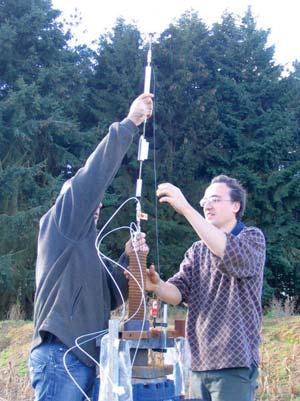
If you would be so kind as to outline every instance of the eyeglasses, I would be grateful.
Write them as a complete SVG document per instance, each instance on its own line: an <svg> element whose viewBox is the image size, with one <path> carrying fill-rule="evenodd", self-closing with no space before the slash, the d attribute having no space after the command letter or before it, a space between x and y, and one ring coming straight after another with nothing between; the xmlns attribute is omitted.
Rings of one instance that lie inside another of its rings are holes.
<svg viewBox="0 0 300 401"><path fill-rule="evenodd" d="M199 203L202 208L204 208L207 204L211 204L214 205L221 202L225 201L229 201L232 202L232 200L230 199L223 199L218 196L213 196L206 198L202 198Z"/></svg>

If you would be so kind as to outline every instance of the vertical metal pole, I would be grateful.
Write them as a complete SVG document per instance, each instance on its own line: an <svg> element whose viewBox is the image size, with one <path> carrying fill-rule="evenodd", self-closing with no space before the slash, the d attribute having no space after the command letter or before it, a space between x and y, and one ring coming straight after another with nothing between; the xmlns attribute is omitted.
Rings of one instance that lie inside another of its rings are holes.
<svg viewBox="0 0 300 401"><path fill-rule="evenodd" d="M140 138L138 160L140 164L139 167L139 174L136 185L136 196L140 202L137 202L136 209L136 216L137 232L140 232L140 224L141 220L140 216L141 212L141 205L140 205L142 194L142 183L143 185L142 177L142 173L143 161L148 159L148 150L149 144L145 138L145 133L147 120L145 119L143 126L143 133ZM152 54L152 35L149 35L149 48L147 54L147 64L145 68L144 87L144 93L150 93L152 66L151 68Z"/></svg>
<svg viewBox="0 0 300 401"><path fill-rule="evenodd" d="M168 306L169 305L165 304L163 306L163 319L162 336L162 346L161 346L163 350L166 350L167 348L167 333L168 315Z"/></svg>

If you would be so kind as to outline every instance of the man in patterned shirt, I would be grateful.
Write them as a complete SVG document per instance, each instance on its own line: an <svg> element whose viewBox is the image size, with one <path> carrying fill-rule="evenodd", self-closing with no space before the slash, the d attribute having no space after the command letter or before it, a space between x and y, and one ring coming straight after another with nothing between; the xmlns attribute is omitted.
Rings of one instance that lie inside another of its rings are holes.
<svg viewBox="0 0 300 401"><path fill-rule="evenodd" d="M179 213L185 217L199 236L200 241L195 242L187 252L178 272L165 283L160 279L152 265L148 271L146 287L148 291L154 291L161 300L174 305L184 302L188 305L187 336L191 352L191 397L206 401L254 401L256 384L258 373L260 333L262 312L261 305L261 297L265 256L265 241L263 233L257 228L245 226L240 220L245 210L246 192L236 179L221 175L213 179L208 187L200 204L204 211L205 219L190 205L180 190L171 184L165 183L158 186L157 194L160 202L167 202Z"/></svg>

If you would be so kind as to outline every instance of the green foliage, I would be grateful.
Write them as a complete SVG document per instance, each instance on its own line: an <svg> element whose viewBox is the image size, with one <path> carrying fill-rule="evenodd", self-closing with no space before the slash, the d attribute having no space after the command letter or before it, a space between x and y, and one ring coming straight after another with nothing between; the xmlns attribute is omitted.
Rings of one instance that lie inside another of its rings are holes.
<svg viewBox="0 0 300 401"><path fill-rule="evenodd" d="M64 34L56 20L60 13L52 9L50 0L8 0L1 3L0 10L0 63L1 89L5 93L9 88L13 88L18 78L22 76L27 83L31 83L37 79L40 70L52 64L57 58L61 58L59 54L70 34Z"/></svg>
<svg viewBox="0 0 300 401"><path fill-rule="evenodd" d="M141 36L136 26L129 24L125 24L124 20L120 18L117 21L112 31L100 37L98 49L95 59L94 75L91 78L89 84L89 95L86 103L85 118L85 124L94 126L100 124L101 133L106 133L107 126L116 120L124 118L124 110L126 111L128 107L128 102L136 97L137 92L141 91L140 83L142 82L143 68L143 52L140 48L142 44Z"/></svg>
<svg viewBox="0 0 300 401"><path fill-rule="evenodd" d="M261 227L266 235L268 248L264 289L264 303L268 304L273 296L300 298L300 234L299 230L300 178L299 152L300 148L300 69L298 61L294 63L295 70L286 77L282 77L282 68L273 61L274 48L267 45L269 31L257 29L250 8L241 20L227 13L209 30L196 12L187 12L167 28L153 44L156 113L151 123L147 124L146 136L150 143L150 160L143 165L143 210L149 214L148 222L143 223L151 250L148 260L157 263L156 247L158 242L161 273L165 278L176 272L186 250L197 239L192 228L167 205L156 208L153 167L151 161L156 154L158 182L169 181L179 186L195 207L212 177L222 173L238 178L248 190L250 196L244 222ZM129 104L142 89L147 46L136 26L118 18L112 31L100 37L96 53L86 47L71 48L68 43L70 36L57 21L59 11L53 10L49 0L9 0L0 4L0 314L4 317L12 304L20 303L29 317L31 313L34 283L34 266L39 217L48 209L63 183L65 165L70 163L75 173L112 122L124 118ZM136 140L124 160L123 166L106 194L101 224L105 222L123 201L134 194L138 169ZM115 258L122 252L128 233L124 231L111 235L103 245L105 252ZM116 217L110 228L127 225L136 218L134 201ZM159 237L156 241L156 212L158 216Z"/></svg>
<svg viewBox="0 0 300 401"><path fill-rule="evenodd" d="M3 34L12 29L11 41L5 44L11 47L2 52L0 58L1 83L0 90L0 218L1 225L0 262L1 281L0 316L6 315L10 305L20 301L26 313L31 313L34 285L34 268L36 253L36 242L39 218L50 206L62 183L61 173L66 163L71 163L75 171L80 167L87 153L96 141L94 131L80 130L79 116L83 109L86 93L86 84L92 72L90 56L91 52L84 48L71 49L66 45L69 35L65 35L56 20L59 13L51 9L51 3L47 1L39 1L23 0L18 2L11 0L0 5L0 41L4 47Z"/></svg>

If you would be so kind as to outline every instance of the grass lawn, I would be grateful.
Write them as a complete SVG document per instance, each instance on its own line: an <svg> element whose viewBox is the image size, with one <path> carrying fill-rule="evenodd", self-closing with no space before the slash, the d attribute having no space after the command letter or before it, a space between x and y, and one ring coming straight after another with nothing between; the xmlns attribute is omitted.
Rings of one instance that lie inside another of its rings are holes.
<svg viewBox="0 0 300 401"><path fill-rule="evenodd" d="M274 318L266 317L263 322L263 341L261 347L261 372L257 397L257 401L300 401L300 316ZM0 324L0 401L32 401L32 393L28 378L27 360L30 347L32 332L32 322L16 321L2 321Z"/></svg>

